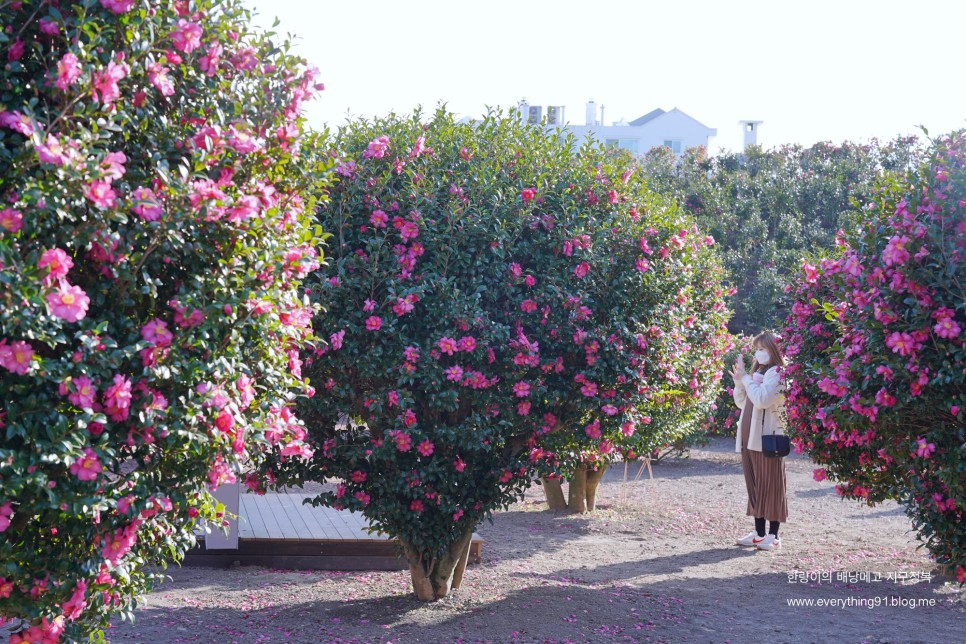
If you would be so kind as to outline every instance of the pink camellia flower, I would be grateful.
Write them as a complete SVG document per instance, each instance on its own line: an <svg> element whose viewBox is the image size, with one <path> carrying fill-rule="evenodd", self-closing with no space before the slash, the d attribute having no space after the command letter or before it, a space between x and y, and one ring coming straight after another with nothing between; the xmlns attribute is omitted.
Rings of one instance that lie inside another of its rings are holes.
<svg viewBox="0 0 966 644"><path fill-rule="evenodd" d="M231 55L231 62L238 70L245 71L252 71L257 67L258 63L257 52L251 47L241 47Z"/></svg>
<svg viewBox="0 0 966 644"><path fill-rule="evenodd" d="M531 391L531 386L527 383L522 381L514 384L512 388L514 393L518 397L528 397Z"/></svg>
<svg viewBox="0 0 966 644"><path fill-rule="evenodd" d="M448 337L443 337L437 342L437 346L442 353L452 356L458 349L458 344L456 340Z"/></svg>
<svg viewBox="0 0 966 644"><path fill-rule="evenodd" d="M130 379L118 374L114 376L112 385L105 391L104 398L104 403L105 411L112 420L119 421L126 420L128 416L132 397L131 392L132 389Z"/></svg>
<svg viewBox="0 0 966 644"><path fill-rule="evenodd" d="M106 68L94 74L92 83L93 87L93 93L95 100L99 100L105 107L110 107L120 96L120 90L118 83L126 77L129 73L129 67L123 62L110 61Z"/></svg>
<svg viewBox="0 0 966 644"><path fill-rule="evenodd" d="M584 396L591 397L595 396L598 391L598 387L595 383L587 382L581 387L581 392Z"/></svg>
<svg viewBox="0 0 966 644"><path fill-rule="evenodd" d="M950 414L954 416L958 416L960 409L958 406L954 405L950 407Z"/></svg>
<svg viewBox="0 0 966 644"><path fill-rule="evenodd" d="M137 539L137 531L141 521L137 520L123 528L118 528L110 537L106 537L101 548L101 554L109 564L116 564L130 551Z"/></svg>
<svg viewBox="0 0 966 644"><path fill-rule="evenodd" d="M422 500L416 499L411 502L410 506L410 510L414 512L420 513L424 511L424 505Z"/></svg>
<svg viewBox="0 0 966 644"><path fill-rule="evenodd" d="M216 74L221 62L221 58L224 51L223 46L218 43L213 43L208 48L206 54L199 56L198 61L198 65L200 70L205 72L207 76L211 77Z"/></svg>
<svg viewBox="0 0 966 644"><path fill-rule="evenodd" d="M810 264L805 262L802 267L804 271L806 276L805 281L808 283L815 283L818 277L817 272L816 266Z"/></svg>
<svg viewBox="0 0 966 644"><path fill-rule="evenodd" d="M434 444L429 440L424 440L418 444L416 449L419 454L426 457L430 456L434 451Z"/></svg>
<svg viewBox="0 0 966 644"><path fill-rule="evenodd" d="M581 262L574 268L574 275L579 278L583 278L589 273L590 267L587 262Z"/></svg>
<svg viewBox="0 0 966 644"><path fill-rule="evenodd" d="M127 161L126 155L122 152L109 152L104 157L100 165L103 171L105 178L110 181L117 180L123 177L125 170L124 165Z"/></svg>
<svg viewBox="0 0 966 644"><path fill-rule="evenodd" d="M371 316L366 319L365 326L368 331L378 331L382 325L382 321L381 317L377 316Z"/></svg>
<svg viewBox="0 0 966 644"><path fill-rule="evenodd" d="M116 14L121 14L129 11L134 4L135 0L100 0L101 5L105 8Z"/></svg>
<svg viewBox="0 0 966 644"><path fill-rule="evenodd" d="M8 501L0 507L0 533L4 532L10 525L10 518L13 513L12 504ZM0 597L5 597L10 595L0 594ZM1 586L3 581L0 577L0 584Z"/></svg>
<svg viewBox="0 0 966 644"><path fill-rule="evenodd" d="M11 208L0 209L0 228L9 232L14 233L18 232L22 227L22 213Z"/></svg>
<svg viewBox="0 0 966 644"><path fill-rule="evenodd" d="M370 142L363 154L364 159L372 158L379 159L383 158L387 153L390 141L389 136L383 135Z"/></svg>
<svg viewBox="0 0 966 644"><path fill-rule="evenodd" d="M50 314L68 322L76 322L86 317L87 310L90 302L89 298L81 288L62 281L58 289L48 295L46 299Z"/></svg>
<svg viewBox="0 0 966 644"><path fill-rule="evenodd" d="M537 310L538 306L534 300L530 299L527 299L520 303L520 308L523 312L527 313L531 313Z"/></svg>
<svg viewBox="0 0 966 644"><path fill-rule="evenodd" d="M958 324L950 317L943 317L938 320L933 329L937 336L948 339L955 339L960 337L961 330Z"/></svg>
<svg viewBox="0 0 966 644"><path fill-rule="evenodd" d="M230 413L226 411L221 411L215 420L215 426L222 434L229 435L233 435L234 419Z"/></svg>
<svg viewBox="0 0 966 644"><path fill-rule="evenodd" d="M174 81L168 75L170 70L166 67L154 61L148 67L148 79L152 86L159 91L162 96L170 96L174 94L175 90Z"/></svg>
<svg viewBox="0 0 966 644"><path fill-rule="evenodd" d="M247 408L253 402L255 397L254 380L248 376L243 374L236 380L235 387L239 394L239 403L242 408Z"/></svg>
<svg viewBox="0 0 966 644"><path fill-rule="evenodd" d="M826 480L827 476L827 472L824 468L820 468L813 471L813 479L820 482Z"/></svg>
<svg viewBox="0 0 966 644"><path fill-rule="evenodd" d="M332 334L331 334L329 339L331 347L333 351L341 349L343 345L344 337L346 332L344 329Z"/></svg>
<svg viewBox="0 0 966 644"><path fill-rule="evenodd" d="M78 59L75 54L67 52L60 60L57 64L57 78L55 82L55 86L62 91L66 91L80 77L82 70Z"/></svg>
<svg viewBox="0 0 966 644"><path fill-rule="evenodd" d="M415 414L411 409L406 409L402 417L403 423L406 427L411 427L418 421Z"/></svg>
<svg viewBox="0 0 966 644"><path fill-rule="evenodd" d="M184 53L190 53L201 46L202 28L199 24L182 18L177 22L177 29L170 34L174 48Z"/></svg>
<svg viewBox="0 0 966 644"><path fill-rule="evenodd" d="M96 399L97 392L90 379L85 376L78 376L70 380L70 387L64 387L62 394L69 390L68 400L73 404L82 409L88 409L93 407Z"/></svg>
<svg viewBox="0 0 966 644"><path fill-rule="evenodd" d="M457 522L463 516L464 512L462 509L458 509L452 516L454 522Z"/></svg>
<svg viewBox="0 0 966 644"><path fill-rule="evenodd" d="M434 151L425 144L425 136L418 136L416 142L409 155L410 159L418 157L424 154L430 154Z"/></svg>
<svg viewBox="0 0 966 644"><path fill-rule="evenodd" d="M356 491L353 496L364 505L368 505L371 499L370 495L362 491Z"/></svg>
<svg viewBox="0 0 966 644"><path fill-rule="evenodd" d="M31 346L26 341L15 341L8 346L5 338L0 341L0 365L9 371L21 375L26 374L30 368L34 354Z"/></svg>
<svg viewBox="0 0 966 644"><path fill-rule="evenodd" d="M915 352L917 345L914 339L909 333L896 331L887 335L885 339L886 346L892 349L894 353L898 353L903 356L908 356Z"/></svg>
<svg viewBox="0 0 966 644"><path fill-rule="evenodd" d="M49 18L42 18L39 22L41 33L51 36L55 36L59 33L60 29L56 21Z"/></svg>
<svg viewBox="0 0 966 644"><path fill-rule="evenodd" d="M919 438L916 443L916 449L914 456L921 458L928 459L935 450L935 444L929 443L923 438Z"/></svg>
<svg viewBox="0 0 966 644"><path fill-rule="evenodd" d="M376 307L376 302L373 300L368 298L364 300L363 311L368 312L373 311Z"/></svg>
<svg viewBox="0 0 966 644"><path fill-rule="evenodd" d="M116 194L112 188L110 181L98 180L94 180L84 188L84 192L88 199L96 206L104 209L113 207L116 202Z"/></svg>
<svg viewBox="0 0 966 644"><path fill-rule="evenodd" d="M536 196L536 190L533 188L526 188L521 191L521 197L522 201L526 204L530 203Z"/></svg>
<svg viewBox="0 0 966 644"><path fill-rule="evenodd" d="M903 265L908 262L910 255L905 246L911 241L908 236L902 235L894 235L890 239L882 253L882 258L883 262L886 266L899 265Z"/></svg>
<svg viewBox="0 0 966 644"><path fill-rule="evenodd" d="M608 404L601 407L601 410L605 415L612 416L616 415L619 411L618 408L613 405Z"/></svg>
<svg viewBox="0 0 966 644"><path fill-rule="evenodd" d="M392 436L398 450L402 452L407 452L411 449L412 443L412 437L408 433L396 430L389 433Z"/></svg>
<svg viewBox="0 0 966 644"><path fill-rule="evenodd" d="M884 388L882 388L876 393L875 398L876 404L885 407L890 407L896 405L897 399L893 396Z"/></svg>
<svg viewBox="0 0 966 644"><path fill-rule="evenodd" d="M459 382L463 375L463 369L459 366L455 365L446 369L445 372L447 380L457 382Z"/></svg>
<svg viewBox="0 0 966 644"><path fill-rule="evenodd" d="M26 137L32 136L34 129L33 123L29 117L17 111L5 111L0 114L0 125L18 132Z"/></svg>
<svg viewBox="0 0 966 644"><path fill-rule="evenodd" d="M81 481L95 481L103 470L103 467L92 448L88 447L83 449L82 456L74 461L69 468L70 473L74 475Z"/></svg>
<svg viewBox="0 0 966 644"><path fill-rule="evenodd" d="M58 248L44 251L37 265L39 269L48 268L48 273L44 280L44 285L50 285L54 282L66 276L73 266L73 262L66 252Z"/></svg>
<svg viewBox="0 0 966 644"><path fill-rule="evenodd" d="M162 207L151 188L140 187L135 189L131 196L132 202L131 211L145 221L154 221L159 220L163 212Z"/></svg>
<svg viewBox="0 0 966 644"><path fill-rule="evenodd" d="M420 230L417 225L411 222L405 222L400 226L399 231L401 237L404 241L408 241L417 238Z"/></svg>
<svg viewBox="0 0 966 644"><path fill-rule="evenodd" d="M532 404L530 401L523 401L517 404L517 414L521 416L525 416L529 415L531 410Z"/></svg>
<svg viewBox="0 0 966 644"><path fill-rule="evenodd" d="M81 578L77 583L71 596L61 607L64 618L70 621L75 620L83 614L84 609L87 605L86 599L87 581Z"/></svg>
<svg viewBox="0 0 966 644"><path fill-rule="evenodd" d="M623 435L629 437L635 433L636 429L635 424L629 421L623 423L620 428Z"/></svg>
<svg viewBox="0 0 966 644"><path fill-rule="evenodd" d="M457 457L453 464L454 468L457 472L463 472L466 466L465 462L459 457Z"/></svg>
<svg viewBox="0 0 966 644"><path fill-rule="evenodd" d="M12 62L16 62L22 57L25 50L25 42L18 37L8 49L7 61Z"/></svg>
<svg viewBox="0 0 966 644"><path fill-rule="evenodd" d="M167 324L162 320L155 318L143 326L141 330L141 334L144 339L156 346L169 346L173 339L173 333L167 328Z"/></svg>
<svg viewBox="0 0 966 644"><path fill-rule="evenodd" d="M404 298L397 298L396 302L393 306L393 311L397 316L401 316L413 310L415 298L413 295L409 295Z"/></svg>
<svg viewBox="0 0 966 644"><path fill-rule="evenodd" d="M370 216L370 223L376 228L386 228L388 221L388 216L383 210L377 209L372 212Z"/></svg>
<svg viewBox="0 0 966 644"><path fill-rule="evenodd" d="M412 362L413 363L418 361L420 356L419 348L411 346L404 347L403 355L404 359L408 362Z"/></svg>
<svg viewBox="0 0 966 644"><path fill-rule="evenodd" d="M587 436L593 439L600 438L602 433L600 427L600 421L595 419L594 421L585 426L585 432Z"/></svg>
<svg viewBox="0 0 966 644"><path fill-rule="evenodd" d="M39 144L35 147L39 161L57 166L64 166L69 160L66 150L55 135L47 135L46 144Z"/></svg>

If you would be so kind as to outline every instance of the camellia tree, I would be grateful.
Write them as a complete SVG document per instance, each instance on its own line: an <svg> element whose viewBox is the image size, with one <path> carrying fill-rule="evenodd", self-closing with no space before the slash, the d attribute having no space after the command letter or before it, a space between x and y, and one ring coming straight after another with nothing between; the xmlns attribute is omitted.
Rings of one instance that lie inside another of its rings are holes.
<svg viewBox="0 0 966 644"><path fill-rule="evenodd" d="M934 142L926 163L905 181L887 181L865 210L866 225L841 238L838 255L804 266L798 283L791 291L796 301L789 319L787 352L794 362L789 366L788 415L796 444L821 465L815 478L840 480L839 494L873 504L894 497L905 507L921 539L938 562L954 570L960 583L966 582L966 354L963 337L966 320L966 136L959 131Z"/></svg>
<svg viewBox="0 0 966 644"><path fill-rule="evenodd" d="M316 451L312 461L272 463L270 474L279 485L338 477L338 489L317 498L316 503L362 511L379 530L399 539L409 562L416 594L423 601L445 596L459 581L474 528L491 512L518 499L536 472L553 472L578 462L582 453L607 456L624 440L646 441L648 433L682 431L657 420L671 415L688 423L720 371L718 343L726 315L709 240L697 234L689 218L644 188L627 159L525 126L513 115L463 125L441 110L423 124L418 116L351 123L337 137L340 181L319 213L320 223L332 232L331 265L312 282L313 296L330 308L315 320L315 330L328 344L306 358L304 368L319 393L299 407Z"/></svg>
<svg viewBox="0 0 966 644"><path fill-rule="evenodd" d="M156 576L145 568L179 556L194 543L193 528L198 520L220 523L222 511L208 491L255 466L270 443L289 459L311 454L289 409L297 393L308 387L299 376L299 349L311 333L312 310L300 291L299 280L319 265L318 239L311 217L325 177L325 165L300 152L300 105L317 89L313 73L266 34L249 31L249 13L233 1L152 2L131 0L25 1L0 3L0 53L5 63L0 75L0 461L0 621L15 642L74 640L98 632L115 612L127 613Z"/></svg>
<svg viewBox="0 0 966 644"><path fill-rule="evenodd" d="M836 231L855 225L853 201L867 202L878 179L885 174L902 173L914 166L921 153L921 146L914 136L883 142L873 141L867 144L822 142L808 147L789 145L771 149L752 146L741 152L724 152L709 156L702 147L691 148L679 157L666 148L654 148L643 157L642 170L653 190L675 199L693 215L701 229L714 236L721 248L727 282L737 291L732 303L736 313L728 324L733 332L754 335L762 330L781 326L791 304L783 288L799 267L802 254L820 249L833 250Z"/></svg>

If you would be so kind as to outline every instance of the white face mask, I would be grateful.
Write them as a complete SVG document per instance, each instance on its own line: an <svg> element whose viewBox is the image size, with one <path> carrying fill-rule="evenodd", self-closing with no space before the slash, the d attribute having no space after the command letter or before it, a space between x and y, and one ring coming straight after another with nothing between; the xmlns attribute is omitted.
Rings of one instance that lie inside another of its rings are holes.
<svg viewBox="0 0 966 644"><path fill-rule="evenodd" d="M754 356L755 360L761 365L768 364L770 363L771 359L770 355L768 351L763 349L755 350Z"/></svg>

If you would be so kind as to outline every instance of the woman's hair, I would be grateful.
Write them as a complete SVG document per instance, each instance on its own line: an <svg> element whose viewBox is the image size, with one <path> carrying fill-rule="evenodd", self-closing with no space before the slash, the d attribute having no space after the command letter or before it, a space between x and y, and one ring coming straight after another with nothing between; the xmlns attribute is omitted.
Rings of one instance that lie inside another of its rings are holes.
<svg viewBox="0 0 966 644"><path fill-rule="evenodd" d="M752 345L756 350L760 348L769 352L771 358L770 365L775 366L784 366L785 362L777 344L775 335L767 331L759 334L752 340ZM756 371L760 365L758 364L757 360L753 360L752 367L752 372Z"/></svg>

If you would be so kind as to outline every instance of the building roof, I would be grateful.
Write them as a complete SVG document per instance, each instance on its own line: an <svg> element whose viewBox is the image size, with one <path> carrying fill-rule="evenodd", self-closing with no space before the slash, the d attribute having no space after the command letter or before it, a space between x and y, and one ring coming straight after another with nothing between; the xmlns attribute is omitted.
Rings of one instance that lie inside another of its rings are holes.
<svg viewBox="0 0 966 644"><path fill-rule="evenodd" d="M666 113L662 108L658 108L630 122L630 126L641 126L658 117Z"/></svg>

